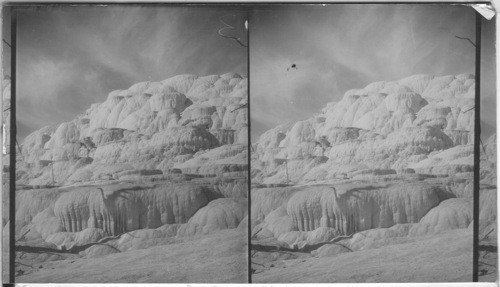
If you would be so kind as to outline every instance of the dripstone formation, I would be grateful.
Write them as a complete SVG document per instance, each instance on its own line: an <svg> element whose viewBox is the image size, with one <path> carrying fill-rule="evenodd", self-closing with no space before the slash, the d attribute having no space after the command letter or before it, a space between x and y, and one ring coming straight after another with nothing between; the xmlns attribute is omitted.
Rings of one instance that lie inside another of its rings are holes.
<svg viewBox="0 0 500 287"><path fill-rule="evenodd" d="M473 75L464 74L455 76L416 75L396 81L383 81L370 84L364 88L347 91L340 101L328 103L320 112L305 120L280 125L262 134L252 146L252 194L251 211L253 255L256 282L342 282L359 279L347 278L350 268L321 272L326 268L361 261L368 267L378 249L385 248L394 252L414 252L414 260L426 254L418 242L438 241L454 232L463 240L472 240L472 200L474 161L474 116L475 80ZM496 214L490 203L496 199L496 180L492 174L496 168L496 136L492 135L483 146L481 178L481 230L489 230ZM307 265L314 278L301 271L300 259L307 256L299 252L311 252L309 256L323 258ZM454 258L472 256L472 243L463 242L470 248L452 256ZM277 250L298 251L293 257L280 255ZM407 263L393 258L404 270L414 270ZM437 266L451 259L437 256ZM465 264L463 269L472 270L472 264ZM359 276L365 276L362 270L358 269ZM366 277L370 281L383 279ZM286 268L270 268L274 266L285 266ZM408 278L418 276L408 273Z"/></svg>
<svg viewBox="0 0 500 287"><path fill-rule="evenodd" d="M202 255L205 250L215 250L212 241L219 241L223 245L242 245L213 259L219 271L213 272L214 280L246 281L246 229L237 227L247 222L248 122L247 101L247 79L235 74L207 76L181 75L158 82L141 82L123 90L112 91L102 103L93 104L87 110L70 121L42 128L28 135L21 143L16 159L16 240L18 246L16 271L21 282L74 282L64 276L65 269L44 269L43 264L75 257L82 264L93 262L91 269L99 270L97 260L115 260L111 256L123 256L119 261L150 251L153 257L159 254L167 258L177 252L184 252L186 260ZM118 269L105 278L85 276L80 281L101 280L105 282L129 282L122 277L131 272L123 272ZM170 270L176 274L187 273L181 282L194 282L201 279L170 259ZM176 282L171 273L153 277L147 274L136 275L147 281L156 282ZM4 215L3 228L8 231L9 218ZM5 90L3 98L9 99L10 90ZM192 268L205 268L202 262ZM187 246L199 241L196 248ZM166 251L152 250L164 246ZM206 275L203 280L211 280Z"/></svg>

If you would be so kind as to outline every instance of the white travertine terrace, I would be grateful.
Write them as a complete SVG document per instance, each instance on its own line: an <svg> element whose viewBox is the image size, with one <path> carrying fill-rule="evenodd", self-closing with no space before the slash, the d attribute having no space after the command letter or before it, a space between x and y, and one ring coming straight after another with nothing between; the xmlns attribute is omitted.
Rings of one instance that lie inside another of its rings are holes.
<svg viewBox="0 0 500 287"><path fill-rule="evenodd" d="M323 243L340 236L348 236L340 246L327 245L315 251L316 257L334 256L345 252L413 241L422 236L431 236L455 229L468 229L472 221L472 197L474 162L474 110L475 80L473 75L464 75L435 77L428 75L416 75L396 81L371 83L364 88L347 91L340 101L328 103L321 112L301 121L280 125L262 134L252 147L252 238L259 240L277 240L295 249L322 243L311 238L310 232L322 234ZM486 154L482 162L481 178L485 185L481 190L481 217L483 226L495 221L496 214L494 210L496 191L492 185L497 183L491 171L497 164L491 160L496 154L495 135L485 143Z"/></svg>
<svg viewBox="0 0 500 287"><path fill-rule="evenodd" d="M174 238L182 239L200 234L213 236L217 233L230 228L244 235L246 231L236 229L247 215L248 132L247 91L247 79L232 73L200 77L193 75L180 75L158 82L144 82L135 84L125 90L111 91L103 103L94 104L82 114L70 121L42 128L30 134L20 143L21 151L17 156L16 173L16 236L38 246L68 251L83 250L80 256L92 258L165 244ZM246 253L242 250L230 256L243 260ZM10 225L6 216L3 221L4 230ZM107 246L96 244L101 240L106 240ZM10 95L10 90L5 90L4 98Z"/></svg>
<svg viewBox="0 0 500 287"><path fill-rule="evenodd" d="M434 168L430 173L453 173L472 170L473 139L474 131L474 94L475 88L473 75L465 75L436 77L425 75L418 75L391 82L375 82L361 89L347 91L342 99L336 103L330 103L319 113L306 120L277 127L263 134L254 145L255 150L252 166L256 174L254 180L267 184L286 182L286 171L283 163L286 159L289 177L296 183L349 177L349 173L363 169L392 169L398 172L408 168L430 169L436 161L440 161L440 168ZM438 159L434 154L457 146L461 147L439 155L443 160Z"/></svg>

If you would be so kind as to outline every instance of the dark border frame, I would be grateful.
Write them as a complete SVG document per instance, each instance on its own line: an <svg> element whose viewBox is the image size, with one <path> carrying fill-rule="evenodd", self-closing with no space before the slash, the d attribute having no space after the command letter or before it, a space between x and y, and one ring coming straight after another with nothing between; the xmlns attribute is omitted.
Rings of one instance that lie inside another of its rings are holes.
<svg viewBox="0 0 500 287"><path fill-rule="evenodd" d="M252 283L252 278L251 247L251 234L252 230L251 219L251 153L252 149L251 134L251 108L250 101L251 103L250 90L250 46L250 39L251 13L247 9L247 76L247 107L248 111L247 115L248 137L247 150L248 154L247 158L248 162L247 189L247 226L247 274L248 278L247 283Z"/></svg>
<svg viewBox="0 0 500 287"><path fill-rule="evenodd" d="M177 6L242 6L253 8L261 6L265 7L287 5L315 5L322 4L326 5L349 4L371 4L375 5L384 4L399 4L444 5L461 5L484 4L491 4L491 2L486 0L480 1L427 1L376 1L376 2L368 0L358 1L337 1L333 0L321 1L311 1L303 2L285 1L281 2L277 1L257 2L249 0L245 0L241 1L231 0L232 2L217 1L209 2L203 2L199 0L197 2L179 1L181 0L165 2L150 2L146 1L142 2L136 2L132 1L128 2L111 2L101 1L103 2L81 1L67 2L69 0L65 0L66 2L62 2L40 1L36 2L30 1L6 1L2 4L5 6L16 6L21 7L26 6L30 7L41 6L60 6L65 5L69 6L88 5L115 6L137 5L142 6L156 6L160 5Z"/></svg>
<svg viewBox="0 0 500 287"><path fill-rule="evenodd" d="M16 135L17 137L16 116L16 57L17 33L17 15L14 7L9 7L11 15L11 91L10 128L11 126L10 135L10 174L9 185L10 189L9 200L9 246L9 277L10 283L15 283L15 205L16 207L15 189L16 153Z"/></svg>
<svg viewBox="0 0 500 287"><path fill-rule="evenodd" d="M474 143L474 169L473 192L473 275L472 282L478 282L479 278L479 272L478 268L479 258L479 227L480 191L480 156L481 152L480 148L481 140L481 128L480 99L481 101L480 92L480 84L481 80L480 76L481 66L481 25L482 15L476 11L476 41L475 78L475 110Z"/></svg>
<svg viewBox="0 0 500 287"><path fill-rule="evenodd" d="M92 2L7 2L2 3L3 9L9 9L11 16L11 88L10 151L9 210L9 282L3 284L15 283L15 210L16 202L15 198L16 190L15 182L16 160L16 137L17 133L16 122L16 49L17 21L16 9L24 9L32 7L95 5L120 6L155 6L159 5L180 6L238 6L246 8L248 25L247 36L247 76L248 86L247 90L248 112L248 198L248 227L247 232L248 260L248 283L252 283L251 260L251 155L252 150L251 139L250 67L251 63L250 54L251 10L255 8L286 5L304 5L325 4L329 5L344 4L369 4L373 5L392 4L444 5L490 4L490 1L456 2L443 1L429 2L375 2L363 1L349 2L345 1L333 2L282 2L260 3L244 1L238 3L218 2L211 2L207 3L197 2L188 3L180 1L166 3L148 2L124 2L120 3ZM480 170L480 140L481 136L480 107L481 31L481 22L482 16L476 11L476 42L475 81L475 120L474 143L474 171L473 204L473 282L478 282L478 263L479 255L478 251L479 231L479 194L480 184L479 180Z"/></svg>

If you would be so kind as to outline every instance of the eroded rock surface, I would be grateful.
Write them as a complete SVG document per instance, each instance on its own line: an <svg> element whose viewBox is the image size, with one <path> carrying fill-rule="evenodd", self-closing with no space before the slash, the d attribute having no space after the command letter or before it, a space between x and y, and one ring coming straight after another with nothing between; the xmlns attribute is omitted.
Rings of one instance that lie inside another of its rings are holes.
<svg viewBox="0 0 500 287"><path fill-rule="evenodd" d="M474 75L465 75L436 77L425 75L418 75L392 82L379 82L371 84L362 89L348 91L338 103L330 103L319 113L306 120L276 127L264 133L254 145L255 153L252 154L252 168L255 174L254 181L266 184L285 183L287 173L290 181L295 183L353 177L361 170L377 170L381 173L402 173L412 170L422 173L447 174L473 171L474 109Z"/></svg>
<svg viewBox="0 0 500 287"><path fill-rule="evenodd" d="M464 75L436 77L427 75L418 75L391 82L375 82L361 89L347 91L341 101L330 103L319 113L305 120L278 126L262 134L252 147L252 236L255 282L326 282L332 278L312 267L317 266L340 266L336 262L342 262L342 267L359 260L375 264L373 254L381 254L381 249L397 251L398 247L409 249L417 261L432 253L423 247L421 242L432 241L442 245L442 239L457 233L472 239L472 208L474 160L474 75ZM496 159L496 142L494 136L486 141L482 161L481 216L485 231L496 219ZM305 275L296 281L280 277L297 271L301 268L311 271L315 278ZM358 269L358 274L363 280L345 279L353 282L376 281L385 276L368 274ZM472 257L472 243L467 247L463 241L459 256ZM407 272L414 270L406 260L398 258L395 263L407 267ZM418 272L400 276L408 279L421 277ZM286 258L278 256L278 252L297 254ZM301 266L301 258L310 258L311 262ZM343 278L341 267L334 273ZM405 281L394 276L393 282Z"/></svg>
<svg viewBox="0 0 500 287"><path fill-rule="evenodd" d="M79 278L77 282L135 282L135 277L147 282L246 282L246 228L238 228L247 217L248 170L247 79L235 74L225 74L200 77L193 75L181 75L159 82L145 82L134 84L129 89L110 92L103 103L94 104L82 114L67 122L42 128L28 135L20 145L16 166L16 264L16 274L20 282L35 280L37 282L74 282L74 278L66 276L66 268L76 261L97 272L94 278L88 274ZM139 268L133 278L119 265L106 263L113 257L134 258L136 266L148 267L148 259L155 256L154 248L163 252L156 255L158 262L168 263L178 274L150 276L155 269L143 270ZM191 274L192 268L202 271L207 265L202 262L190 268L183 268L176 254L193 262L200 261L199 255L191 252L203 252L212 265L210 274L197 275ZM8 216L3 222L4 231L9 225ZM219 242L223 248L213 248L213 241ZM101 270L108 270L112 276L102 276Z"/></svg>
<svg viewBox="0 0 500 287"><path fill-rule="evenodd" d="M136 84L125 90L112 91L103 103L95 104L71 121L52 126L45 127L27 136L21 144L23 157L20 163L20 177L17 183L32 185L56 184L60 185L101 180L118 179L124 176L124 171L141 170L141 175L156 174L165 174L180 170L185 173L216 174L224 172L245 170L247 161L242 159L247 157L247 109L239 108L247 102L247 79L235 74L227 74L202 77L191 75L181 75L159 82L144 82Z"/></svg>

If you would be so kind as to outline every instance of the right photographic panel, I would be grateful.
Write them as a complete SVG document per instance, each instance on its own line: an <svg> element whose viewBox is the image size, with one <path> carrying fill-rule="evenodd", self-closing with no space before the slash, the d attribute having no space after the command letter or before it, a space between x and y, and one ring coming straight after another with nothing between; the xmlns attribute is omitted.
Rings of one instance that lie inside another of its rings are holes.
<svg viewBox="0 0 500 287"><path fill-rule="evenodd" d="M475 266L473 258L475 149L476 67L476 11L470 7L453 5L336 4L332 5L284 5L256 7L251 11L250 22L251 213L251 270L253 283L392 282L472 282ZM480 238L485 246L481 254L483 279L495 281L496 243L496 153L495 126L494 109L486 108L483 113L485 127L481 135L481 211ZM487 103L494 103L494 90L490 90L490 99Z"/></svg>

